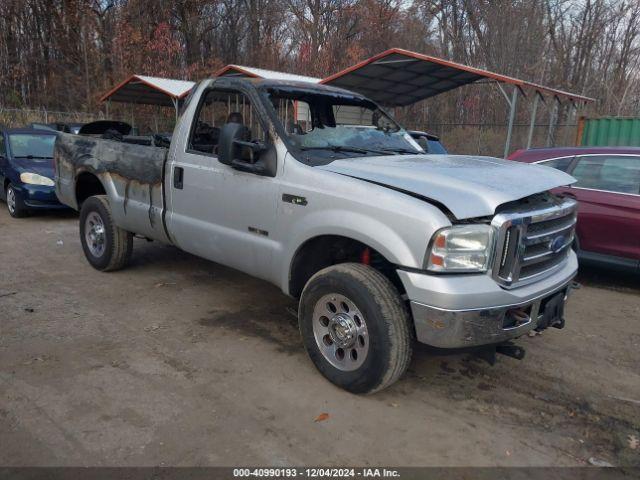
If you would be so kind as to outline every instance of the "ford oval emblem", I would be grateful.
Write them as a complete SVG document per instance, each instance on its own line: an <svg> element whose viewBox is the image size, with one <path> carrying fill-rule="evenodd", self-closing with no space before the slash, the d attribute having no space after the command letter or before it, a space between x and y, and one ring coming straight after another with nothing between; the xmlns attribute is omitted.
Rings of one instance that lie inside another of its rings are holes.
<svg viewBox="0 0 640 480"><path fill-rule="evenodd" d="M566 240L565 236L564 235L560 235L551 240L549 244L549 249L554 253L558 253L565 246Z"/></svg>

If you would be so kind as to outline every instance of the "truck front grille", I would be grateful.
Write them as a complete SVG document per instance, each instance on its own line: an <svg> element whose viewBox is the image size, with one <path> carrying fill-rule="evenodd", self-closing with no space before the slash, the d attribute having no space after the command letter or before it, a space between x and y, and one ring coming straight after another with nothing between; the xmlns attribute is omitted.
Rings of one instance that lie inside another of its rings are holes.
<svg viewBox="0 0 640 480"><path fill-rule="evenodd" d="M494 279L503 286L510 288L532 282L551 274L563 264L569 254L574 238L577 210L577 204L573 199L553 199L533 207L514 209L499 213L492 222L498 231L495 257L492 270Z"/></svg>

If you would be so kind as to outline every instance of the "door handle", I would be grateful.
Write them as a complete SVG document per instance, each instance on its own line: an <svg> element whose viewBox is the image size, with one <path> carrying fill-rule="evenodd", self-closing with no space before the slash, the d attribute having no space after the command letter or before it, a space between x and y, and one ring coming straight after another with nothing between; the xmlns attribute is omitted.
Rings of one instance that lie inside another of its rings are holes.
<svg viewBox="0 0 640 480"><path fill-rule="evenodd" d="M173 186L177 189L183 189L183 183L184 171L183 167L174 167Z"/></svg>

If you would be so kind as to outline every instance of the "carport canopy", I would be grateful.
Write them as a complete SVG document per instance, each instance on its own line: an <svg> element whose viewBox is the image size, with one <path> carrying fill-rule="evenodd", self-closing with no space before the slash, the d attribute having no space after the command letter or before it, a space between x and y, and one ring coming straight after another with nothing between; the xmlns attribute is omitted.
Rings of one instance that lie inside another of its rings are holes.
<svg viewBox="0 0 640 480"><path fill-rule="evenodd" d="M195 82L134 74L120 83L100 98L101 102L110 101L128 103L152 105L175 107L177 117L180 101L186 97L195 84Z"/></svg>
<svg viewBox="0 0 640 480"><path fill-rule="evenodd" d="M406 106L453 89L482 80L514 85L521 88L531 88L543 94L548 94L576 101L588 102L594 99L532 83L523 80L430 56L397 48L392 48L326 78L321 83L343 88L361 93L379 103L389 106Z"/></svg>
<svg viewBox="0 0 640 480"><path fill-rule="evenodd" d="M552 143L554 126L557 119L558 104L563 100L569 101L575 110L579 104L595 101L593 98L560 90L504 75L431 56L398 48L392 48L326 78L319 82L358 92L383 105L391 107L407 106L462 86L481 81L485 83L495 83L502 93L509 107L509 116L504 153L505 158L509 152L519 91L524 97L528 91L533 93L533 103L527 145L528 149L531 145L538 103L546 95L553 99L553 104L549 106L550 115L547 145ZM508 85L512 86L513 90L510 96L503 88Z"/></svg>

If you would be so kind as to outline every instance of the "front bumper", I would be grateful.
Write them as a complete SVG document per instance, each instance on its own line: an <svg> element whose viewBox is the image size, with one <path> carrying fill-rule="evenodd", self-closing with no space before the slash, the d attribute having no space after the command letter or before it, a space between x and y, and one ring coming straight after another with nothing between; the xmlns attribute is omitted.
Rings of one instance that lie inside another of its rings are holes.
<svg viewBox="0 0 640 480"><path fill-rule="evenodd" d="M28 208L33 209L58 209L69 208L62 204L61 204L56 195L54 186L23 184L19 190L23 201Z"/></svg>
<svg viewBox="0 0 640 480"><path fill-rule="evenodd" d="M510 290L503 289L487 275L458 275L438 276L399 270L398 274L403 282L409 298L418 342L440 348L462 348L500 343L520 336L534 329L546 327L545 306L562 294L562 304L567 299L570 289L570 285L577 271L577 259L572 251L562 269L550 276L533 284Z"/></svg>

